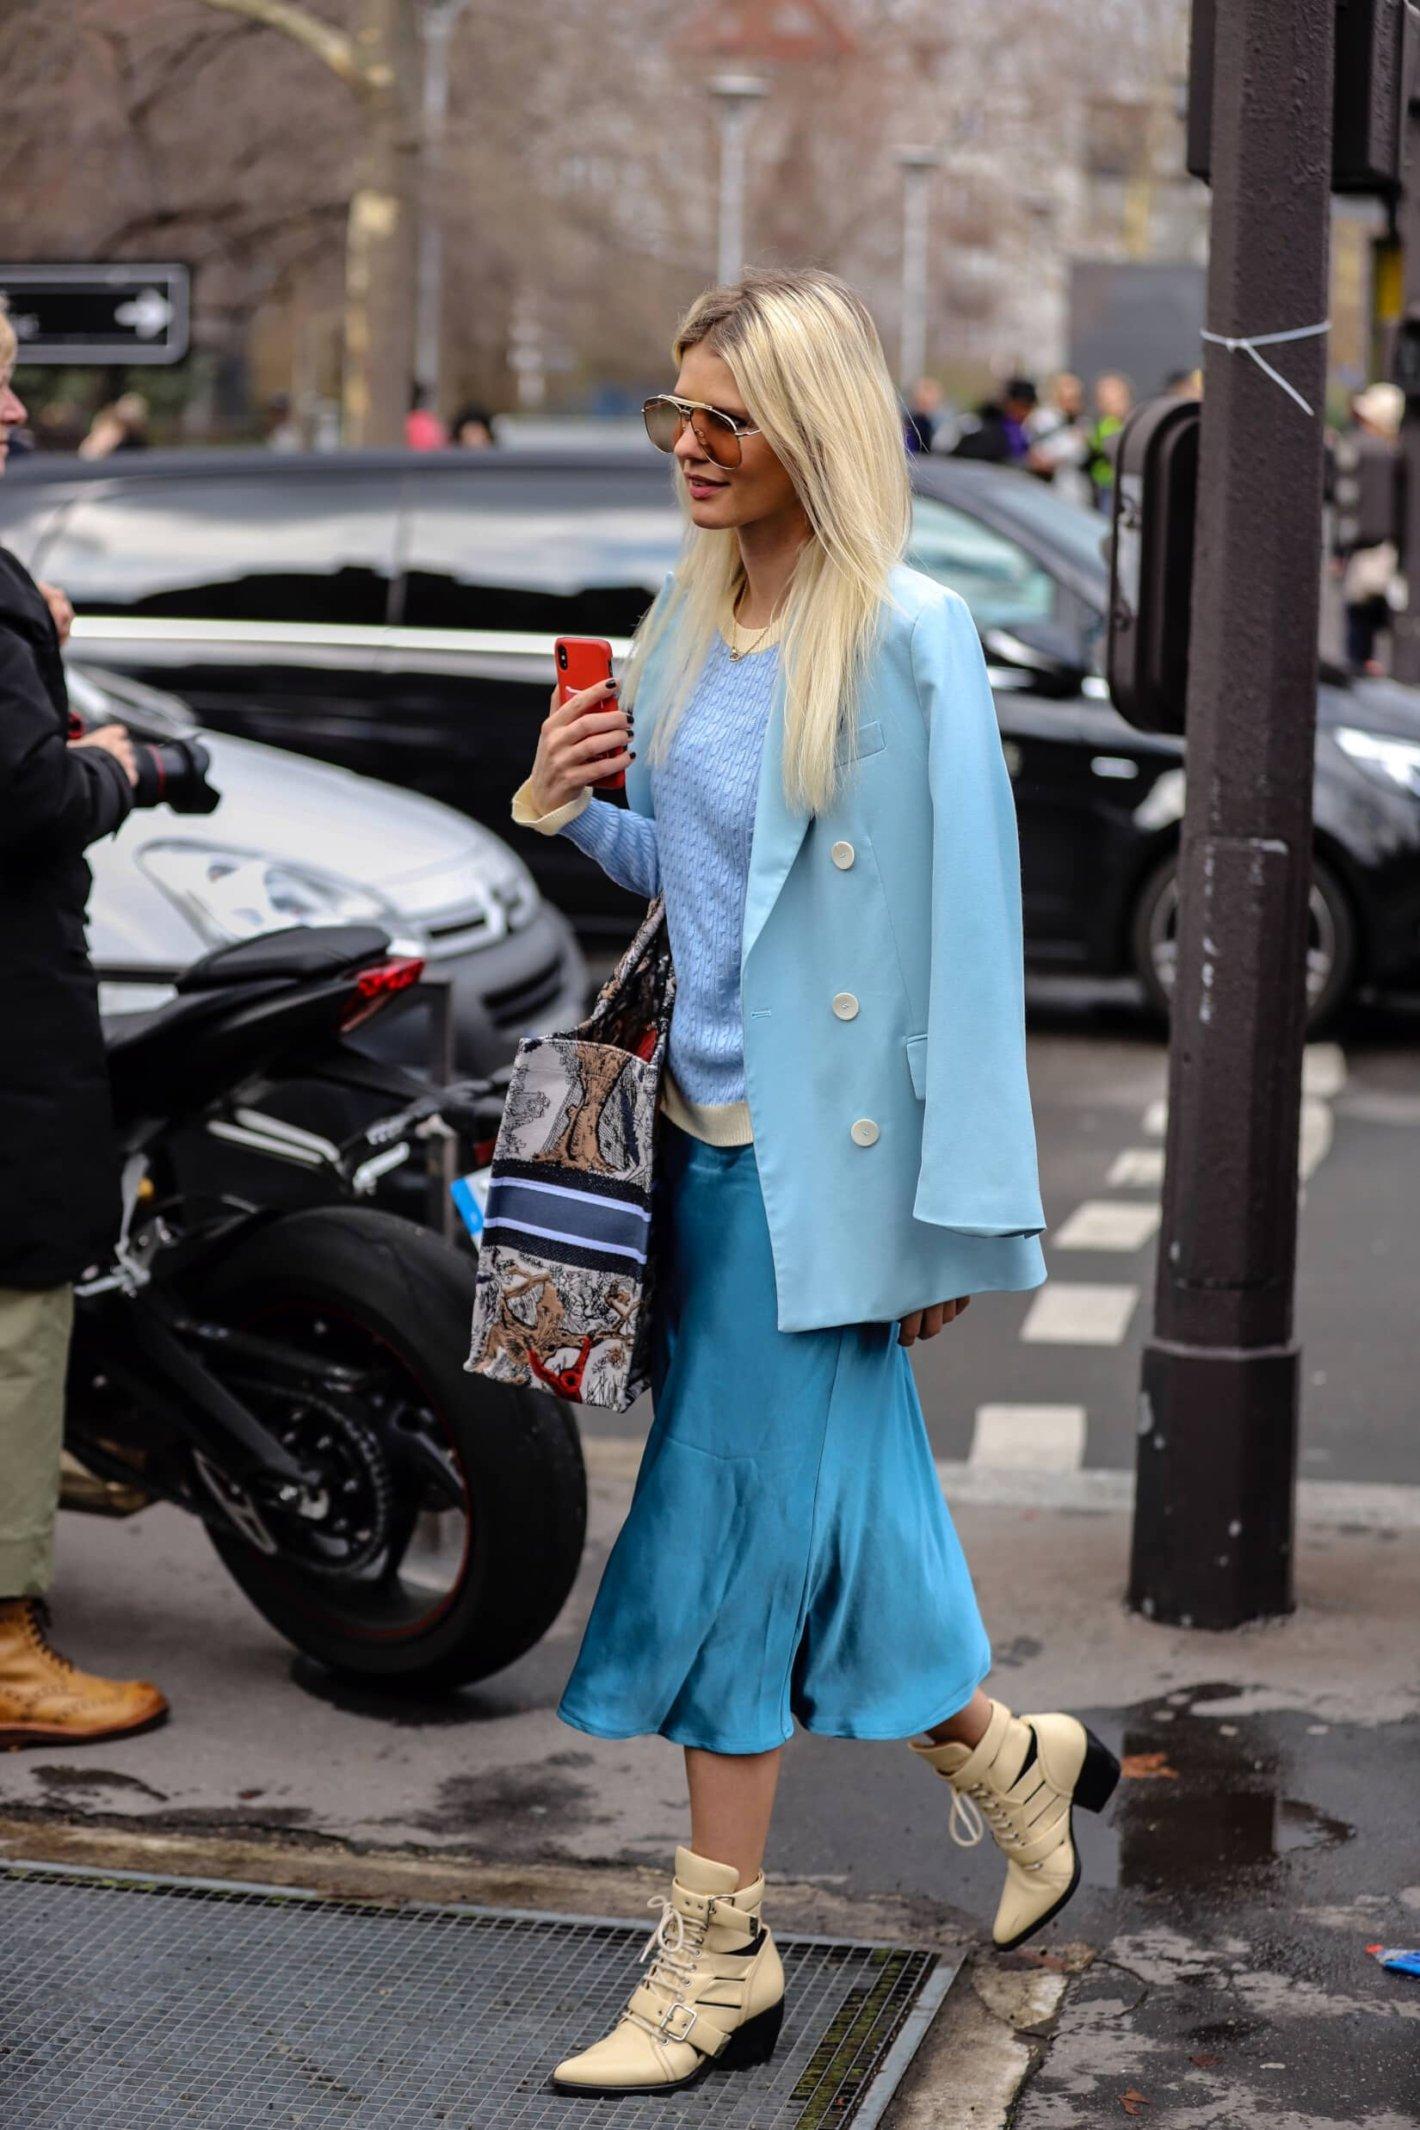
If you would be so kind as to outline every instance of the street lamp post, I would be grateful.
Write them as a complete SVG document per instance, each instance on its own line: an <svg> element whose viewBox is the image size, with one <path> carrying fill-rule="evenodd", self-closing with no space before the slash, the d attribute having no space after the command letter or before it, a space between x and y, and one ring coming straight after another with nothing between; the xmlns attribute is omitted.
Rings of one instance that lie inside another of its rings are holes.
<svg viewBox="0 0 1420 2130"><path fill-rule="evenodd" d="M416 315L415 378L432 405L437 403L441 373L443 289L443 159L449 92L449 54L453 29L469 0L426 0L423 10L422 157Z"/></svg>
<svg viewBox="0 0 1420 2130"><path fill-rule="evenodd" d="M927 349L928 243L928 193L931 174L940 166L941 156L934 150L926 148L904 148L895 157L904 175L904 204L899 375L904 392L925 372Z"/></svg>
<svg viewBox="0 0 1420 2130"><path fill-rule="evenodd" d="M709 85L719 108L720 134L720 167L717 277L722 286L737 280L744 263L745 142L750 108L768 93L768 84L755 76L723 74L713 77Z"/></svg>

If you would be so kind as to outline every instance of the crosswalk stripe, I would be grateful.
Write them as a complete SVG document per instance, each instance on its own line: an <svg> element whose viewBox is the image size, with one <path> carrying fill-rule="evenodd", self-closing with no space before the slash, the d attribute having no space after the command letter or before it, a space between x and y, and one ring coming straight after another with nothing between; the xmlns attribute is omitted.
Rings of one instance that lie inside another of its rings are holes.
<svg viewBox="0 0 1420 2130"><path fill-rule="evenodd" d="M1086 1434L1086 1408L1076 1405L998 1403L979 1406L976 1411L970 1461L973 1466L992 1469L1077 1470L1083 1462Z"/></svg>
<svg viewBox="0 0 1420 2130"><path fill-rule="evenodd" d="M1123 1341L1141 1290L1135 1285L1083 1283L1052 1279L1036 1292L1019 1334L1027 1342L1087 1345L1118 1345Z"/></svg>
<svg viewBox="0 0 1420 2130"><path fill-rule="evenodd" d="M1158 1187L1162 1185L1164 1173L1164 1149L1160 1146L1125 1149L1117 1154L1105 1179L1110 1186L1125 1186Z"/></svg>
<svg viewBox="0 0 1420 2130"><path fill-rule="evenodd" d="M1333 1099L1343 1091L1347 1081L1347 1068L1344 1051L1335 1042L1316 1042L1305 1045L1303 1056L1303 1093L1324 1100Z"/></svg>
<svg viewBox="0 0 1420 2130"><path fill-rule="evenodd" d="M1153 1236L1159 1225L1160 1209L1157 1203L1104 1200L1091 1200L1080 1204L1052 1234L1050 1239L1054 1248L1081 1249L1127 1252L1139 1249Z"/></svg>

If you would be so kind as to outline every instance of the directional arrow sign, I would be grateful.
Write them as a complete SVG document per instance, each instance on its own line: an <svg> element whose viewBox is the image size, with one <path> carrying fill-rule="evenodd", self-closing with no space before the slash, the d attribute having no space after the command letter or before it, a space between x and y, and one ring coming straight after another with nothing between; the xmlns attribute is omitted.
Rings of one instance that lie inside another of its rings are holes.
<svg viewBox="0 0 1420 2130"><path fill-rule="evenodd" d="M184 265L121 262L112 264L0 264L0 290L7 296L23 365L172 364L184 358L189 346L189 272Z"/></svg>

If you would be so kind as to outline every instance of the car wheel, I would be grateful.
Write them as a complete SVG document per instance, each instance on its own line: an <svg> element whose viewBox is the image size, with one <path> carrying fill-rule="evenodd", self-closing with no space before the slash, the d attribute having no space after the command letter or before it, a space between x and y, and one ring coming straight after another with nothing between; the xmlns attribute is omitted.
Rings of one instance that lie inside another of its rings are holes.
<svg viewBox="0 0 1420 2130"><path fill-rule="evenodd" d="M1350 991L1356 969L1356 926L1347 895L1336 875L1320 860L1314 862L1309 904L1306 968L1308 1032L1314 1032L1334 1015ZM1177 855L1171 855L1147 877L1136 903L1130 927L1131 960L1152 1011L1168 1018L1176 974L1179 897Z"/></svg>

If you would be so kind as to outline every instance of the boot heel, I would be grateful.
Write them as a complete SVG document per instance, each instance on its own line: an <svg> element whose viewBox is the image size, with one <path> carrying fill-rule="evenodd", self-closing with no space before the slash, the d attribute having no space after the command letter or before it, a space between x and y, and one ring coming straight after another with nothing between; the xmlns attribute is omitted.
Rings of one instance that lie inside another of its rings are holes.
<svg viewBox="0 0 1420 2130"><path fill-rule="evenodd" d="M1074 1802L1090 1812L1102 1812L1112 1796L1120 1778L1120 1763L1107 1746L1086 1728L1087 1748L1083 1765L1074 1790Z"/></svg>
<svg viewBox="0 0 1420 2130"><path fill-rule="evenodd" d="M773 2054L783 2021L785 2000L781 1997L776 2003L751 2019L732 2034L718 2060L726 2068L747 2068L768 2062Z"/></svg>

